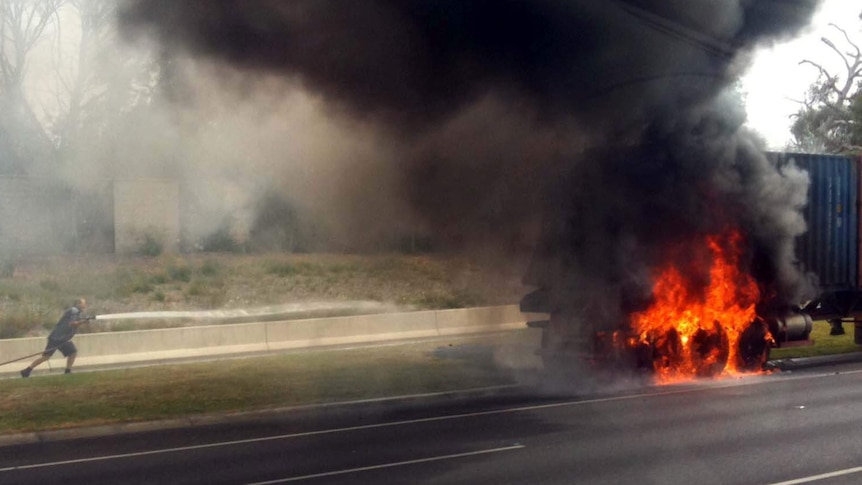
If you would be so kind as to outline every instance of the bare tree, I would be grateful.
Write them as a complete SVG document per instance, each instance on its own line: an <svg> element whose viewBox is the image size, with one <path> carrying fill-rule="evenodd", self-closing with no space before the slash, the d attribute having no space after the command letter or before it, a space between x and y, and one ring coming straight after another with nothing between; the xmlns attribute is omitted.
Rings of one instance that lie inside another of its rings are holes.
<svg viewBox="0 0 862 485"><path fill-rule="evenodd" d="M37 159L44 158L50 151L50 141L27 98L24 87L30 56L35 47L50 33L57 24L57 13L64 0L0 0L0 153L6 157L0 157L0 171L11 172L22 172Z"/></svg>
<svg viewBox="0 0 862 485"><path fill-rule="evenodd" d="M49 131L53 137L57 150L64 157L69 155L83 138L90 139L98 138L104 135L109 126L116 124L119 117L141 104L148 104L154 94L157 68L148 56L131 56L122 49L123 43L119 38L115 23L117 4L116 0L67 0L78 12L80 36L77 50L70 59L61 59L63 49L56 49L58 58L56 64L56 105L52 116L48 117L50 121Z"/></svg>
<svg viewBox="0 0 862 485"><path fill-rule="evenodd" d="M66 151L81 132L83 120L88 109L99 102L106 94L108 88L94 65L101 47L115 40L111 26L116 2L97 0L70 0L69 4L77 9L80 22L80 38L73 62L77 65L68 73L63 71L62 49L55 48L57 65L55 70L57 83L56 110L51 125L51 131L58 151Z"/></svg>
<svg viewBox="0 0 862 485"><path fill-rule="evenodd" d="M821 42L843 62L843 68L839 74L834 74L821 63L808 59L804 60L799 64L807 64L817 69L819 73L818 80L811 85L796 115L791 129L794 148L804 151L835 153L862 153L862 82L862 52L859 41L852 38L846 30L834 24L829 25L840 34L841 39L838 43L826 37L821 38Z"/></svg>

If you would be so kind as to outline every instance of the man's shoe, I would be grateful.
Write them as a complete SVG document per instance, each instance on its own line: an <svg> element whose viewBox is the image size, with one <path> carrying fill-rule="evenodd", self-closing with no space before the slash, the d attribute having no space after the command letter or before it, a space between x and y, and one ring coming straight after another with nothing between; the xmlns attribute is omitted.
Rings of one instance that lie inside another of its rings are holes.
<svg viewBox="0 0 862 485"><path fill-rule="evenodd" d="M32 369L28 367L20 371L22 378L26 378L30 376Z"/></svg>
<svg viewBox="0 0 862 485"><path fill-rule="evenodd" d="M71 374L72 372L72 370L68 368L66 368L64 374Z"/></svg>

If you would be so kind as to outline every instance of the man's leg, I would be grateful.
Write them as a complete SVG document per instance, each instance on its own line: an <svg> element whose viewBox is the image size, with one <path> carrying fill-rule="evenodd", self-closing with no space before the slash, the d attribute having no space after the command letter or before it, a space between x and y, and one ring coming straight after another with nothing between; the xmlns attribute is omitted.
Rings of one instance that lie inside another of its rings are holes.
<svg viewBox="0 0 862 485"><path fill-rule="evenodd" d="M67 362L65 372L66 374L70 374L77 355L77 349L73 342L67 341L58 347L58 348L67 359Z"/></svg>
<svg viewBox="0 0 862 485"><path fill-rule="evenodd" d="M71 373L72 368L77 354L76 353L72 353L67 356L67 362L65 372L67 374Z"/></svg>
<svg viewBox="0 0 862 485"><path fill-rule="evenodd" d="M43 363L50 359L50 356L42 355L32 362L29 367L33 369L42 363Z"/></svg>
<svg viewBox="0 0 862 485"><path fill-rule="evenodd" d="M22 377L28 377L34 368L48 360L51 356L51 354L44 354L32 362L29 366L21 371Z"/></svg>

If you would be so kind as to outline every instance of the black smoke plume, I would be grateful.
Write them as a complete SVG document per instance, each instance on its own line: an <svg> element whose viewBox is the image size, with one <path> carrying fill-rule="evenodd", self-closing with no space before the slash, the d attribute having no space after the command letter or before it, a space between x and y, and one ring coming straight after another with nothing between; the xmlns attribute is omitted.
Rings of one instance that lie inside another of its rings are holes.
<svg viewBox="0 0 862 485"><path fill-rule="evenodd" d="M540 219L544 220L528 281L551 289L554 309L576 310L602 328L620 323L629 302L649 293L650 268L677 258L695 282L702 271L692 260L703 236L738 227L745 237L745 262L774 302L789 303L804 297L808 285L793 265L793 238L805 230L799 209L805 200L807 177L791 168L780 170L762 155L762 146L741 127L745 117L732 88L754 47L796 34L816 9L818 0L292 0L130 0L122 11L121 22L129 33L153 33L166 47L228 63L251 73L279 73L325 99L331 110L380 130L391 141L401 192L429 230L456 240L513 241ZM374 184L372 175L356 183Z"/></svg>

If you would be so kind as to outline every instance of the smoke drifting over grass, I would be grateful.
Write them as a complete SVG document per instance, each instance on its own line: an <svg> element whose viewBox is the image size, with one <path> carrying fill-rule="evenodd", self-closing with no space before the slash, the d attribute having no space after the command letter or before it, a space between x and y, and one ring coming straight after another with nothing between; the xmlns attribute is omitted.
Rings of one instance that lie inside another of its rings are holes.
<svg viewBox="0 0 862 485"><path fill-rule="evenodd" d="M179 143L178 163L188 184L196 188L204 206L209 212L197 234L206 234L215 229L225 214L243 215L246 223L251 223L259 213L259 204L266 194L282 194L289 205L305 218L320 221L320 225L328 229L332 247L365 247L395 222L406 219L407 209L384 167L393 163L393 154L378 142L378 135L364 126L347 119L332 119L320 99L281 79L260 79L226 90L216 79L240 75L227 68L186 60L195 70L186 78L195 91L195 99L181 113L179 130L189 135Z"/></svg>
<svg viewBox="0 0 862 485"><path fill-rule="evenodd" d="M805 229L799 211L807 189L807 177L791 168L779 169L763 156L757 139L740 128L745 117L731 89L755 46L791 36L804 26L818 4L817 0L692 2L684 0L536 0L264 1L184 1L129 0L120 16L127 33L153 34L167 50L228 65L243 73L232 79L233 92L304 97L315 106L311 132L320 137L320 144L272 138L270 166L240 165L269 178L273 167L288 180L304 179L295 190L312 198L346 201L348 219L375 226L391 220L456 241L480 240L498 245L518 245L534 232L537 219L545 221L529 282L555 289L553 306L582 312L603 327L621 323L629 301L650 292L649 270L671 258L686 259L701 236L737 226L746 237L746 264L778 304L795 302L809 291L804 277L792 266L792 239ZM309 132L304 115L266 118L285 137ZM688 264L692 281L703 277L703 268ZM326 158L332 143L347 148ZM296 174L320 173L320 178L302 179Z"/></svg>

